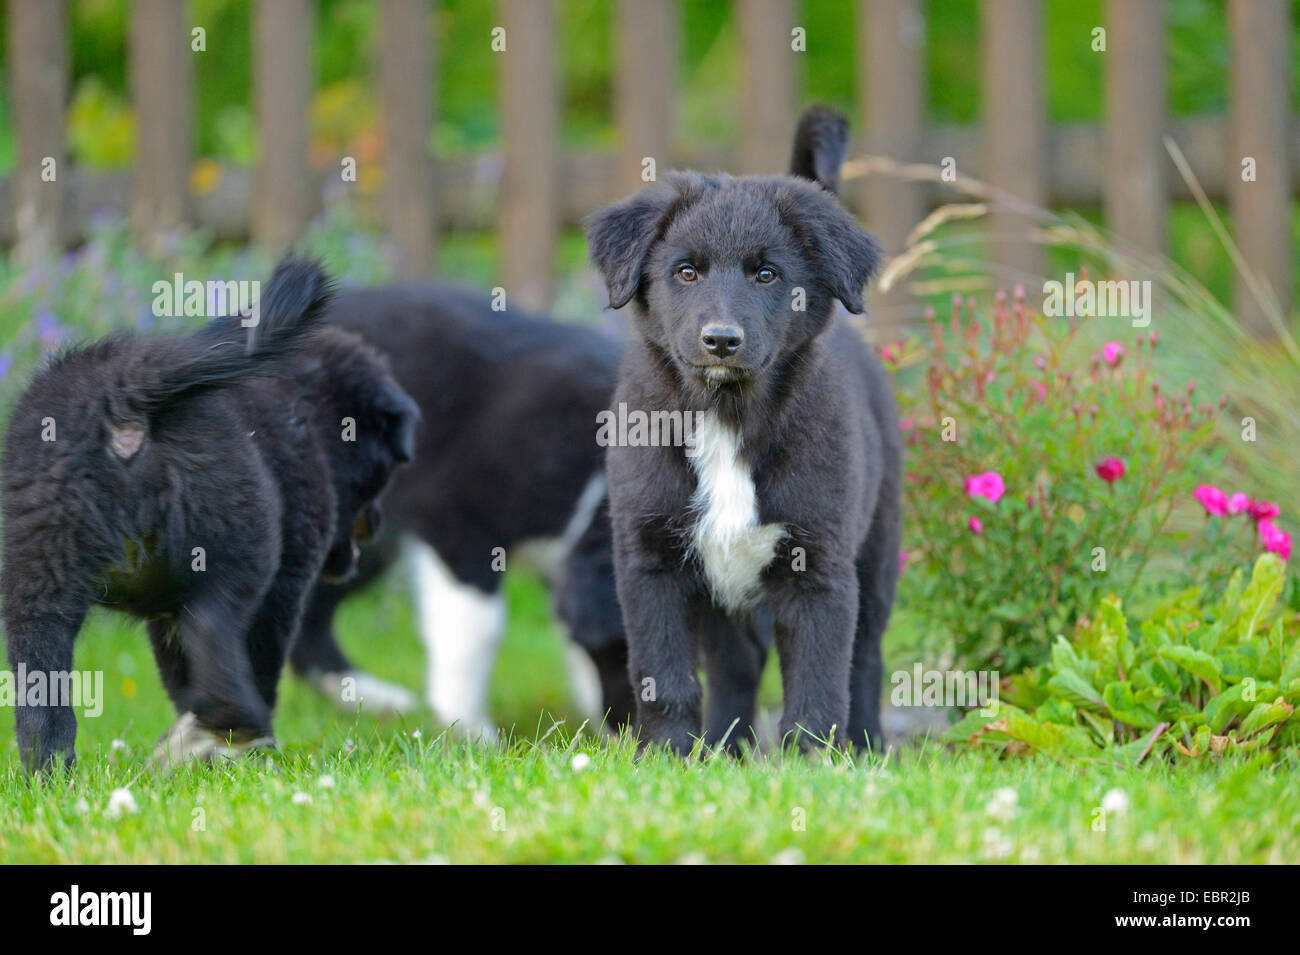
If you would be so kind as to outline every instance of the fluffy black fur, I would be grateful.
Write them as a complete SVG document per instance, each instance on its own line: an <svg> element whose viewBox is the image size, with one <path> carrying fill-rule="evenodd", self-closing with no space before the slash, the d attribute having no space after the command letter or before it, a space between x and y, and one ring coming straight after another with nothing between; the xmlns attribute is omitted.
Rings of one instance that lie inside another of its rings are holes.
<svg viewBox="0 0 1300 955"><path fill-rule="evenodd" d="M267 737L282 660L297 625L306 593L321 571L346 575L355 564L355 537L375 522L373 502L399 462L409 459L417 409L392 378L381 356L342 330L317 327L331 294L327 277L314 263L287 261L276 270L261 298L260 323L248 334L237 316L217 319L188 337L152 338L119 335L67 351L36 374L11 415L3 460L3 616L9 663L43 671L70 671L74 641L91 603L108 605L145 618L164 684L180 713L194 713L199 726L237 741ZM22 757L29 768L73 759L77 719L66 704L17 708L17 735ZM355 419L355 438L348 440L344 418ZM202 571L194 549L203 547Z"/></svg>
<svg viewBox="0 0 1300 955"><path fill-rule="evenodd" d="M880 640L894 597L900 534L900 440L889 378L845 318L835 316L836 299L852 312L863 312L862 289L878 265L878 248L833 196L847 128L842 119L822 111L803 122L793 158L794 176L746 177L674 173L661 186L595 212L586 223L592 260L606 278L612 308L630 304L639 334L624 359L614 400L635 409L703 411L739 439L739 464L753 478L758 526L779 525L781 536L747 600L726 608L705 569L694 535L701 514L696 471L682 448L612 447L607 456L617 584L628 640L632 683L654 691L637 695L641 740L686 752L701 729L701 689L695 672L699 653L711 685L741 651L730 643L740 621L757 606L772 614L784 688L783 738L802 746L832 738L858 746L879 745ZM710 742L726 715L708 719ZM750 700L728 702L753 712Z"/></svg>

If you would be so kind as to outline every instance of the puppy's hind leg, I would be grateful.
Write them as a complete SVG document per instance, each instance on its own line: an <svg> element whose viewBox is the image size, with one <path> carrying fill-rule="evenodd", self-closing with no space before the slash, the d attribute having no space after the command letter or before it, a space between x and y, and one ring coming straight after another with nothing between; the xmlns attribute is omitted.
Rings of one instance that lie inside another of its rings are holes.
<svg viewBox="0 0 1300 955"><path fill-rule="evenodd" d="M195 758L206 759L216 755L235 755L272 742L270 708L257 689L245 637L255 612L248 608L260 606L265 586L256 581L256 571L229 569L188 599L178 617L179 651L165 643L166 655L158 660L165 679L176 679L176 653L183 654L185 685L175 696L182 717L160 741L154 757L163 764Z"/></svg>
<svg viewBox="0 0 1300 955"><path fill-rule="evenodd" d="M891 611L899 571L898 562L901 531L896 508L886 513L878 511L871 532L858 558L859 608L851 672L849 738L856 749L867 748L879 752L883 744L880 715L880 694L883 674L882 637Z"/></svg>
<svg viewBox="0 0 1300 955"><path fill-rule="evenodd" d="M486 700L491 674L504 635L505 605L501 591L487 592L458 578L430 545L412 538L407 545L417 599L420 632L427 651L428 699L439 721L470 737L494 738L497 730L488 717ZM485 561L491 549L482 550Z"/></svg>
<svg viewBox="0 0 1300 955"><path fill-rule="evenodd" d="M15 715L17 741L22 762L29 771L72 765L75 759L74 749L77 723L71 700L53 698L55 685L68 685L57 678L71 673L73 665L73 643L87 609L70 602L68 606L33 612L6 592L4 613L7 654L11 667L23 674ZM38 673L43 675L46 693L38 698L32 691L30 679Z"/></svg>

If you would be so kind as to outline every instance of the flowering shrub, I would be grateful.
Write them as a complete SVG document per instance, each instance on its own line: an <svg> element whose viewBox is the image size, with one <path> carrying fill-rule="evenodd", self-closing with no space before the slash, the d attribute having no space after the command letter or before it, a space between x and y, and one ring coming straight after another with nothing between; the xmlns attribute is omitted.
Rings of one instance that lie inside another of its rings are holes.
<svg viewBox="0 0 1300 955"><path fill-rule="evenodd" d="M1118 598L1104 598L1090 620L1081 622L1071 642L1059 637L1052 649L1050 662L1003 681L1003 693L996 712L971 712L944 737L950 741L998 747L1009 753L1037 752L1070 757L1106 755L1135 765L1152 752L1171 757L1199 757L1300 744L1300 633L1296 615L1276 612L1285 579L1282 559L1267 553L1256 561L1248 584L1238 569L1219 600L1206 603L1196 587L1165 603L1141 625L1138 635L1132 635Z"/></svg>
<svg viewBox="0 0 1300 955"><path fill-rule="evenodd" d="M1196 509L1193 494L1220 523L1231 513L1231 500L1216 488L1197 488L1197 474L1209 473L1218 457L1210 445L1220 403L1204 403L1194 383L1172 388L1156 378L1153 358L1160 340L1155 332L1105 344L1088 359L1081 330L1089 319L1046 318L1030 311L1019 288L1011 300L1000 292L989 317L977 317L974 301L955 300L946 322L929 313L929 354L923 364L924 386L904 394L903 425L907 447L904 601L964 665L1012 671L1044 660L1052 640L1108 592L1127 597L1157 558L1166 558L1179 546L1169 520L1177 507ZM1284 556L1290 541L1265 517L1258 518L1258 541L1250 536L1247 516L1232 531L1210 526L1203 538L1182 543L1181 565L1202 574L1239 565L1242 553L1266 548ZM1250 508L1243 492L1236 504Z"/></svg>

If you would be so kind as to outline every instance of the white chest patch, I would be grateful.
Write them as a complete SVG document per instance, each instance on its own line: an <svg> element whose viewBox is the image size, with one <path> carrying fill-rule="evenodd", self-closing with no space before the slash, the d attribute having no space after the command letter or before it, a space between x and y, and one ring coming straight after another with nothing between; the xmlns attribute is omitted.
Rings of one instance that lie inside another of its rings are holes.
<svg viewBox="0 0 1300 955"><path fill-rule="evenodd" d="M731 612L750 606L757 595L760 573L773 559L777 543L785 536L785 529L779 524L759 525L756 492L752 476L740 454L740 438L733 430L710 413L701 416L696 425L695 455L689 459L696 473L698 484L690 506L697 516L692 538L693 551L700 560L716 604Z"/></svg>

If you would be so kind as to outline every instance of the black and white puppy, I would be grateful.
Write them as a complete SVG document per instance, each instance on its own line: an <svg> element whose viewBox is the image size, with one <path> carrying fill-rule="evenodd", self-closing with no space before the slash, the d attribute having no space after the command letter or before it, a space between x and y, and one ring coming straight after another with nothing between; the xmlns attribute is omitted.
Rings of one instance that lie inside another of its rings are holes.
<svg viewBox="0 0 1300 955"><path fill-rule="evenodd" d="M239 315L216 319L188 337L143 337L121 334L69 350L34 375L9 421L3 466L3 618L10 665L54 678L72 670L74 640L93 602L144 617L164 684L182 718L160 743L159 756L170 760L243 752L272 740L271 714L281 667L311 585L322 572L342 577L354 569L358 541L375 523L374 501L399 463L410 458L417 408L393 379L380 355L343 330L317 327L330 297L329 280L315 264L288 260L277 269L260 300L260 320L248 331ZM73 760L76 720L68 699L20 699L16 731L22 759L31 768Z"/></svg>
<svg viewBox="0 0 1300 955"><path fill-rule="evenodd" d="M701 690L695 665L701 655L710 686L735 651L727 637L760 605L773 616L784 691L783 740L802 747L828 742L879 746L880 642L894 596L900 540L900 440L890 380L858 334L836 312L836 299L854 314L864 312L862 290L880 260L877 246L825 187L794 176L743 177L674 172L662 185L595 212L586 223L592 260L606 280L612 308L630 304L638 333L623 362L614 401L645 411L686 411L696 416L694 454L680 447L610 447L607 458L617 588L623 611L641 740L687 753L701 730ZM844 120L820 109L806 116L796 142L794 165L834 184L848 131ZM715 743L720 719L709 718L705 741Z"/></svg>
<svg viewBox="0 0 1300 955"><path fill-rule="evenodd" d="M501 587L504 570L519 561L534 566L550 583L558 618L574 642L566 645L577 703L587 717L618 724L630 721L632 706L621 620L614 585L602 448L596 444L597 414L607 408L617 375L619 346L597 331L549 321L514 307L495 311L487 294L433 282L341 292L325 321L357 333L388 356L396 377L422 408L413 462L395 478L383 501L384 536L363 553L360 572L345 585L322 583L315 588L290 657L295 669L346 708L355 708L358 698L369 711L407 710L416 703L408 692L361 671L341 652L331 624L338 602L403 556L412 571L419 629L427 651L427 698L438 720L469 736L489 736L496 732L487 709L488 680L505 632L506 609Z"/></svg>

